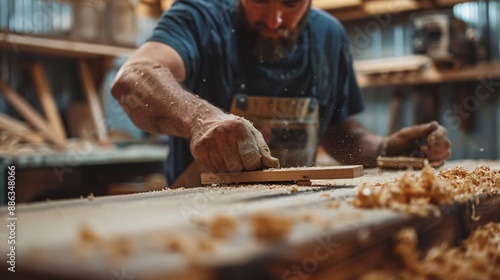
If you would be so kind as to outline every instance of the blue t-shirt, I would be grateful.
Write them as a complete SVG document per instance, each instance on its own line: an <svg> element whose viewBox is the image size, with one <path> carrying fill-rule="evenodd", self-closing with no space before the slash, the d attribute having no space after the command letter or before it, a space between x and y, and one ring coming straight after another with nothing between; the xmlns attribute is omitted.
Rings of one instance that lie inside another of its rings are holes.
<svg viewBox="0 0 500 280"><path fill-rule="evenodd" d="M251 54L245 37L241 35L241 23L237 19L236 4L238 0L178 0L163 15L149 40L164 43L175 49L183 60L186 70L185 87L202 98L227 111L235 94L242 93L253 95L280 97L315 97L320 106L320 137L324 134L329 124L343 122L348 116L363 111L363 102L352 67L352 59L349 43L343 27L335 18L325 12L313 8L308 13L303 31L299 37L297 46L283 59L275 63L263 63ZM167 159L166 170L167 178L170 184L182 173L192 160L188 140L174 137L171 143L171 150Z"/></svg>

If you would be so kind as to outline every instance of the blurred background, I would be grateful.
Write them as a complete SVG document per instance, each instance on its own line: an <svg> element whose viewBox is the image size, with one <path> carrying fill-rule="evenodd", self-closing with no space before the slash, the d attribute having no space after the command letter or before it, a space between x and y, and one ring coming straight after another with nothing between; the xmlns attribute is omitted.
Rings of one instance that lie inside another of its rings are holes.
<svg viewBox="0 0 500 280"><path fill-rule="evenodd" d="M21 202L61 197L72 197L85 193L100 195L128 193L163 188L166 184L162 176L162 163L168 152L168 136L147 134L136 128L110 94L110 85L123 62L150 34L161 13L170 7L173 1L147 0L0 0L0 74L4 94L0 95L0 167L14 163L18 165L21 173L18 184L28 186L26 191L18 195ZM500 123L500 0L484 1L441 1L313 0L313 6L337 17L344 24L352 43L347 47L353 56L356 73L366 101L366 110L356 117L371 130L384 135L405 126L435 120L447 127L452 144L452 159L498 159L500 151L499 127ZM53 149L62 138L65 149ZM51 130L39 121L44 115ZM33 132L33 128L41 132L42 137ZM48 131L55 131L56 137Z"/></svg>

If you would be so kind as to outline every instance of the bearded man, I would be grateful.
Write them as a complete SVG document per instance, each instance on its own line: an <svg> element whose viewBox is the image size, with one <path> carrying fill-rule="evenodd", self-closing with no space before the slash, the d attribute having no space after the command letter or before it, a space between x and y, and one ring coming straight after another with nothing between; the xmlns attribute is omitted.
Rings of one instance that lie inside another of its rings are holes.
<svg viewBox="0 0 500 280"><path fill-rule="evenodd" d="M425 157L435 164L442 164L450 155L450 144L446 129L435 122L404 128L386 137L375 135L355 121L351 116L362 111L364 107L353 69L348 39L342 25L331 15L311 7L311 0L178 0L162 16L150 39L138 49L121 68L112 87L112 93L137 127L152 133L174 135L165 167L168 183L180 186L194 185L178 178L196 179L201 169L216 172L235 172L283 166L302 166L314 164L317 150L320 145L334 158L343 164L361 164L370 167L375 165L377 156L415 155Z"/></svg>

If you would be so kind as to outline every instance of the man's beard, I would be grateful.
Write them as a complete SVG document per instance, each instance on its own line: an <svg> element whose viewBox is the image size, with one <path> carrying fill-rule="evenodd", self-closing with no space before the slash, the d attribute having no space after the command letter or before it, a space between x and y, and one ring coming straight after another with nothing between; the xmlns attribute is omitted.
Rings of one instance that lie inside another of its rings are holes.
<svg viewBox="0 0 500 280"><path fill-rule="evenodd" d="M262 62L271 63L278 62L294 49L297 45L301 33L305 25L308 12L306 12L294 30L290 30L285 27L280 26L278 30L280 37L276 38L272 38L261 35L261 30L266 28L265 22L258 22L251 27L245 17L244 9L240 1L238 9L240 18L243 22L245 27L245 31L251 45L253 45L252 52L257 59Z"/></svg>

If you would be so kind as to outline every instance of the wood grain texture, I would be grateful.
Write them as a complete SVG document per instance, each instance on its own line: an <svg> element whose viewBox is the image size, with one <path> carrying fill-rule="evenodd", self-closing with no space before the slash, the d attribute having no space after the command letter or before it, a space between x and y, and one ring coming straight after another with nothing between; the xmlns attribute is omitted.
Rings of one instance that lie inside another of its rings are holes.
<svg viewBox="0 0 500 280"><path fill-rule="evenodd" d="M256 171L232 173L201 173L201 183L204 184L233 183L254 182L268 182L291 181L300 181L320 179L345 179L363 176L363 166L359 165L351 165L347 166L330 166L289 168L275 169L269 169L260 171Z"/></svg>
<svg viewBox="0 0 500 280"><path fill-rule="evenodd" d="M324 180L323 189L318 180L313 187L300 187L291 193L290 186L258 184L234 187L224 186L169 190L137 194L27 204L21 204L16 210L16 217L24 223L16 232L16 238L23 241L23 246L17 247L16 256L21 260L18 273L8 275L16 279L112 279L116 274L138 279L358 279L362 274L374 268L400 268L401 260L393 255L394 236L401 228L414 227L418 235L418 249L424 252L430 248L445 243L455 246L479 226L492 222L500 222L500 196L481 197L477 200L440 206L440 216L417 217L382 209L356 209L348 202L365 182L370 184L386 182L417 171L383 171L368 168L363 177L345 180ZM231 217L239 224L235 233L218 243L213 251L194 250L196 254L187 255L177 250L170 250L156 239L174 234L184 236L189 246L208 239L206 224L196 223L222 214ZM253 238L248 218L263 210L295 219L294 224L285 240L273 243L259 243ZM132 250L117 260L106 255L118 237L128 242ZM82 225L102 237L102 242L84 246L77 241ZM443 169L463 164L469 171L478 165L487 165L494 169L500 169L500 161L457 161L447 163ZM7 208L0 210L0 219L7 219ZM7 263L0 266L6 272ZM304 220L304 214L313 219ZM344 186L331 189L331 185Z"/></svg>

